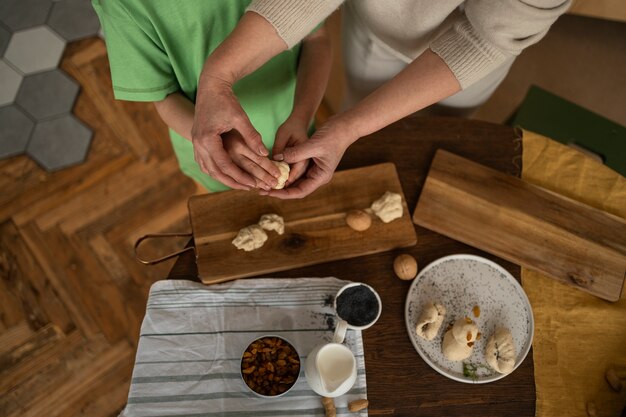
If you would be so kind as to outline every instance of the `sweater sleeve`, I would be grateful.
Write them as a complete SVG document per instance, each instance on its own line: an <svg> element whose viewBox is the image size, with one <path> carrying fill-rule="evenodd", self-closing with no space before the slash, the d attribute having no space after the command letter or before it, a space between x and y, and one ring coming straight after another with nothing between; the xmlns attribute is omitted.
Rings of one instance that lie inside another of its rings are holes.
<svg viewBox="0 0 626 417"><path fill-rule="evenodd" d="M278 34L285 42L290 49L299 42L306 36L327 17L342 4L344 0L254 0L249 6L246 11L252 11L264 17L276 30Z"/></svg>
<svg viewBox="0 0 626 417"><path fill-rule="evenodd" d="M551 26L570 6L572 0L467 0L465 4L465 13L450 28L431 43L430 49L442 58L454 74L462 88L466 88L483 77L503 63L508 57L519 55L523 49L536 43L545 36Z"/></svg>

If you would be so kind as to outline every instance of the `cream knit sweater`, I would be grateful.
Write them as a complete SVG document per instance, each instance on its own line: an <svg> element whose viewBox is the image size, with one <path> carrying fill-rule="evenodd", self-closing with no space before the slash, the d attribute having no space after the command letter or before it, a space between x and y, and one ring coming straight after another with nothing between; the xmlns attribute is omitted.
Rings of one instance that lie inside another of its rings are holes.
<svg viewBox="0 0 626 417"><path fill-rule="evenodd" d="M539 41L558 17L568 9L572 0L348 0L360 21L367 28L377 42L405 61L410 62L428 48L440 56L453 72L463 89L467 87L487 74L504 62L507 57L519 55L523 49ZM301 40L316 26L342 4L344 0L254 0L248 9L261 15L273 25L279 35L290 48Z"/></svg>

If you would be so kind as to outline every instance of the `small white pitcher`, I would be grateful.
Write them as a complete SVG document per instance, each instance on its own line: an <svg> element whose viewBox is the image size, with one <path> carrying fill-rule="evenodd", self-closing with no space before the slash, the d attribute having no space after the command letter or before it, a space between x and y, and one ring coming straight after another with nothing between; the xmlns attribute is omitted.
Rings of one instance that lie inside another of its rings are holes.
<svg viewBox="0 0 626 417"><path fill-rule="evenodd" d="M342 344L347 328L347 323L340 321L336 329L335 334L331 343L323 343L316 346L308 355L305 365L305 376L309 385L317 394L327 397L337 397L342 395L349 391L355 383L357 375L356 359L351 350L346 346Z"/></svg>

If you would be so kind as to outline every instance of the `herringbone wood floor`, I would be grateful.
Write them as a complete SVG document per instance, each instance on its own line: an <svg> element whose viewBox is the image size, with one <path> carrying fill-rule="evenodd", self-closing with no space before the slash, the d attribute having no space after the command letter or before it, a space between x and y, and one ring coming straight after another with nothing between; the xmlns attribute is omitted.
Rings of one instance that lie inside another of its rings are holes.
<svg viewBox="0 0 626 417"><path fill-rule="evenodd" d="M148 232L188 230L186 201L197 191L194 183L180 173L170 147L167 132L151 105L113 101L105 44L97 38L71 44L66 51L61 66L81 84L82 90L75 107L75 114L96 132L85 164L48 174L25 156L0 161L0 384L0 416L88 416L93 417L117 415L126 401L139 330L150 284L165 276L171 264L149 267L136 263L131 249L137 237ZM166 251L167 247L153 248L151 252Z"/></svg>

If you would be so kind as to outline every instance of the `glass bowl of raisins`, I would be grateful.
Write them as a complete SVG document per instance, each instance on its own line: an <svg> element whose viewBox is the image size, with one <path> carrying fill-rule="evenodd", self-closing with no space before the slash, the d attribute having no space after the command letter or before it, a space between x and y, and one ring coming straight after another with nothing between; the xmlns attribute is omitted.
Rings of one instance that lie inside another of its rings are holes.
<svg viewBox="0 0 626 417"><path fill-rule="evenodd" d="M250 343L242 355L241 364L241 375L246 386L257 395L267 398L278 397L287 393L296 383L300 375L301 363L299 354L290 342L280 336L267 335L256 339Z"/></svg>

